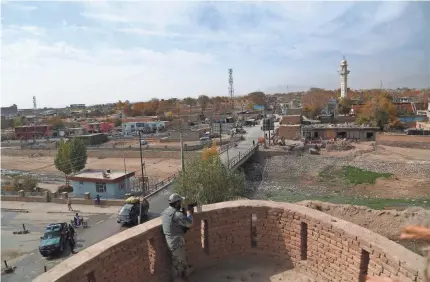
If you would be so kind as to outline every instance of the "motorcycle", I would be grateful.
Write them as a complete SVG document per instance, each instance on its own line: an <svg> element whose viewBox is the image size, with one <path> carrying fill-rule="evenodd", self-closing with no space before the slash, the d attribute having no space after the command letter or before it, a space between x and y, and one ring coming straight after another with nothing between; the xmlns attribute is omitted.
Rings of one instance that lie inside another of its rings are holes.
<svg viewBox="0 0 430 282"><path fill-rule="evenodd" d="M75 220L71 220L70 222L73 227L74 228L78 228L80 226L84 227L82 228L87 228L88 226L88 222L86 221L82 218L80 218L80 224L77 225L75 222Z"/></svg>

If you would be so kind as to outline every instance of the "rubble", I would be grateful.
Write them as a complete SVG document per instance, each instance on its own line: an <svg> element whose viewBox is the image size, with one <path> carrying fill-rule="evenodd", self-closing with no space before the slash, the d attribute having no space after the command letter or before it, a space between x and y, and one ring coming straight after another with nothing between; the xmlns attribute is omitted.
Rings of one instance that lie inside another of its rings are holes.
<svg viewBox="0 0 430 282"><path fill-rule="evenodd" d="M345 151L350 150L355 148L351 143L351 142L345 139L341 139L339 140L331 141L327 142L326 148L328 152L333 151Z"/></svg>

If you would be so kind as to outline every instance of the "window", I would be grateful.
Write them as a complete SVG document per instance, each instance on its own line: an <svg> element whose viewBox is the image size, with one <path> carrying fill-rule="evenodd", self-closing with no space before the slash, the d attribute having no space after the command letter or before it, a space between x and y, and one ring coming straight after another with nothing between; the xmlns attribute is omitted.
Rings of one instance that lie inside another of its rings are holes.
<svg viewBox="0 0 430 282"><path fill-rule="evenodd" d="M106 184L104 183L96 183L96 192L99 193L105 193L106 191Z"/></svg>
<svg viewBox="0 0 430 282"><path fill-rule="evenodd" d="M120 183L119 185L119 189L122 190L124 190L125 186L125 183Z"/></svg>

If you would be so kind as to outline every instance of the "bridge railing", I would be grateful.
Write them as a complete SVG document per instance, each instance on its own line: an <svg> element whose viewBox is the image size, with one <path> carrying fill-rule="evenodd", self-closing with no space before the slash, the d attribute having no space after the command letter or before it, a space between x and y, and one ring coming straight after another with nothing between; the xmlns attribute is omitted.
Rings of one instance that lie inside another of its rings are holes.
<svg viewBox="0 0 430 282"><path fill-rule="evenodd" d="M230 160L228 164L229 169L231 169L233 167L249 154L256 149L259 145L257 144L255 145L253 145L243 153L240 153L235 157Z"/></svg>

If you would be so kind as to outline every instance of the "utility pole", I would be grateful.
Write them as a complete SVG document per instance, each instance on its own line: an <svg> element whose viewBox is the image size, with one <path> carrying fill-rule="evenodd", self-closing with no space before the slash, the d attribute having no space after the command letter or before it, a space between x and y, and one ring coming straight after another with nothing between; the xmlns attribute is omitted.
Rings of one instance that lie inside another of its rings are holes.
<svg viewBox="0 0 430 282"><path fill-rule="evenodd" d="M222 150L222 125L221 120L219 124L220 130L220 147Z"/></svg>
<svg viewBox="0 0 430 282"><path fill-rule="evenodd" d="M142 144L141 140L142 142L141 130L139 130L139 141L140 153L141 169L141 175L142 179L141 186L142 195L143 195L144 185L144 166L143 159Z"/></svg>
<svg viewBox="0 0 430 282"><path fill-rule="evenodd" d="M184 148L183 139L183 130L181 126L180 131L180 138L181 154L181 169L183 173L185 171L184 158L184 150L183 146Z"/></svg>
<svg viewBox="0 0 430 282"><path fill-rule="evenodd" d="M124 107L123 105L121 116L121 123L123 139L125 138L125 133L124 116ZM125 141L123 144L123 156L124 170L124 174L127 174L126 166L125 155L125 149L124 151L125 145ZM125 188L128 189L128 187Z"/></svg>
<svg viewBox="0 0 430 282"><path fill-rule="evenodd" d="M139 143L140 151L141 169L141 175L142 179L141 184L141 192L142 192L139 204L139 224L143 223L142 222L142 207L144 195L144 187L145 183L144 178L144 167L143 158L142 145L141 140L142 142L141 130L139 130Z"/></svg>
<svg viewBox="0 0 430 282"><path fill-rule="evenodd" d="M183 135L183 128L181 124L180 131L180 138L181 156L181 167L182 183L184 189L185 187L185 169L184 152Z"/></svg>

